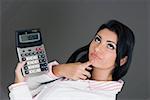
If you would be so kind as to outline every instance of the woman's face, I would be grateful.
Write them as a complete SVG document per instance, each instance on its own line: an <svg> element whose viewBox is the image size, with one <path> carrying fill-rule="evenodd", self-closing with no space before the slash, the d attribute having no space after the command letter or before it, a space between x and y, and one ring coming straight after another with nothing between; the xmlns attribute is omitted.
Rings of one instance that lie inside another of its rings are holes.
<svg viewBox="0 0 150 100"><path fill-rule="evenodd" d="M96 35L92 41L90 45L89 52L89 60L94 62L93 63L92 65L96 68L103 69L103 70L106 69L113 69L115 65L116 55L117 41L117 37L116 33L109 30L110 29L105 28L105 29L100 30Z"/></svg>

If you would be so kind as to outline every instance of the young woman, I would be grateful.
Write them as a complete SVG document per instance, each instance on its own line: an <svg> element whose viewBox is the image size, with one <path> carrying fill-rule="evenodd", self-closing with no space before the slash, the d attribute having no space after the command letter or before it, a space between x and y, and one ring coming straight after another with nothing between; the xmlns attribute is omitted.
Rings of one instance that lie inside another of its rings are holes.
<svg viewBox="0 0 150 100"><path fill-rule="evenodd" d="M56 61L49 63L49 73L40 76L29 78L24 78L21 73L20 68L24 66L25 62L18 63L15 73L16 73L15 83L9 87L10 93L10 99L13 100L92 100L94 97L94 100L116 100L116 94L121 91L123 85L123 81L120 79L127 73L130 63L131 63L132 53L135 41L133 33L128 27L121 23L115 20L111 20L104 24L101 25L91 42L87 45L81 48L74 52L68 60L66 64L58 64Z"/></svg>

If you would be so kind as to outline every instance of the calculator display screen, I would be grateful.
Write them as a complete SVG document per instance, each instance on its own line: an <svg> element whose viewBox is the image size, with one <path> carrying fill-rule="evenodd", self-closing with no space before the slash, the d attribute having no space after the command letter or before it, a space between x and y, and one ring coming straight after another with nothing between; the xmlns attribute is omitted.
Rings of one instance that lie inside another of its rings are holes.
<svg viewBox="0 0 150 100"><path fill-rule="evenodd" d="M32 33L28 34L23 34L19 36L19 39L21 43L25 43L39 41L40 39L40 34L38 33Z"/></svg>

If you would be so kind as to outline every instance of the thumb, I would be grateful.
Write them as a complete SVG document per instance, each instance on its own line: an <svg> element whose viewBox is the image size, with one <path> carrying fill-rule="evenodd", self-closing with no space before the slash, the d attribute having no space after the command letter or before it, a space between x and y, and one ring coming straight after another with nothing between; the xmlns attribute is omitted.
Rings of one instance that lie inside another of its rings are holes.
<svg viewBox="0 0 150 100"><path fill-rule="evenodd" d="M82 65L85 69L86 68L91 65L92 65L92 62L90 61L86 61L88 62L82 63L81 67Z"/></svg>
<svg viewBox="0 0 150 100"><path fill-rule="evenodd" d="M24 62L19 62L17 65L17 66L16 70L19 71L23 66L24 68L24 66L26 62L27 61L22 61Z"/></svg>
<svg viewBox="0 0 150 100"><path fill-rule="evenodd" d="M22 74L21 72L21 68L23 68L26 62L27 61L22 61L24 62L19 62L17 65L17 67L15 71L15 83L23 82L25 79Z"/></svg>

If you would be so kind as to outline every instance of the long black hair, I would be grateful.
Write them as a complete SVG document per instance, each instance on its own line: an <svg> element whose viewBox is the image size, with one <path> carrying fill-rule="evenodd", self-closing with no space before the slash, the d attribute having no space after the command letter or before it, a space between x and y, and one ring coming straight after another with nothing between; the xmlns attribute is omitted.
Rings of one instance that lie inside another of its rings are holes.
<svg viewBox="0 0 150 100"><path fill-rule="evenodd" d="M122 78L127 72L131 63L132 55L133 50L135 42L135 38L132 30L128 27L120 22L116 20L111 20L106 23L102 24L97 31L96 34L101 30L106 28L110 30L111 31L115 32L118 38L117 44L117 48L116 53L117 55L115 63L115 67L112 73L112 77L113 81L116 81ZM91 42L85 46L78 49L71 55L66 63L82 62L83 63L87 61L88 61L88 59L89 47ZM127 60L126 63L121 66L120 64L120 60L125 57L127 56Z"/></svg>

